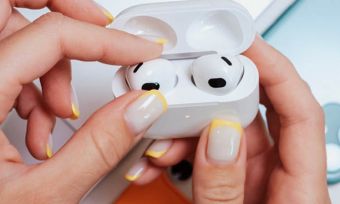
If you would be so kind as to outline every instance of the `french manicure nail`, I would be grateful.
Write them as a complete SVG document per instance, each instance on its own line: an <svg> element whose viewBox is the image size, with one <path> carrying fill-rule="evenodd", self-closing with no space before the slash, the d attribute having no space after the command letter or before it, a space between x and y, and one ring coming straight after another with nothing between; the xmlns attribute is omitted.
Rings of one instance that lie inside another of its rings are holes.
<svg viewBox="0 0 340 204"><path fill-rule="evenodd" d="M140 37L147 40L157 43L164 46L168 43L168 40L165 38L157 36L145 35L139 35L139 37Z"/></svg>
<svg viewBox="0 0 340 204"><path fill-rule="evenodd" d="M164 46L168 43L168 40L164 38L158 38L154 41L157 43Z"/></svg>
<svg viewBox="0 0 340 204"><path fill-rule="evenodd" d="M106 25L107 25L111 24L114 20L114 16L105 8L101 5L96 2L95 3L99 9L100 9L107 19L108 21Z"/></svg>
<svg viewBox="0 0 340 204"><path fill-rule="evenodd" d="M159 158L165 155L168 151L172 145L173 144L173 140L156 140L147 150L145 154L147 156L154 158Z"/></svg>
<svg viewBox="0 0 340 204"><path fill-rule="evenodd" d="M228 121L224 120L216 119L211 124L209 132L209 137L208 141L207 154L209 158L215 161L225 163L231 163L235 161L238 155L240 144L241 139L243 132L242 127L240 123Z"/></svg>
<svg viewBox="0 0 340 204"><path fill-rule="evenodd" d="M135 181L142 176L147 166L147 159L143 158L142 158L135 164L134 164L126 174L125 177L126 180L131 181L129 182Z"/></svg>
<svg viewBox="0 0 340 204"><path fill-rule="evenodd" d="M75 90L72 84L71 85L71 104L72 112L71 119L74 120L78 119L80 116L79 104L77 95Z"/></svg>
<svg viewBox="0 0 340 204"><path fill-rule="evenodd" d="M134 134L138 135L140 133L144 131L149 127L165 112L166 112L168 107L167 102L164 96L160 92L155 90L150 91L146 92L142 95L135 101L127 107L125 114L125 120L128 126Z"/></svg>
<svg viewBox="0 0 340 204"><path fill-rule="evenodd" d="M53 155L53 141L52 134L50 134L48 139L48 143L46 145L46 154L48 158L51 158Z"/></svg>

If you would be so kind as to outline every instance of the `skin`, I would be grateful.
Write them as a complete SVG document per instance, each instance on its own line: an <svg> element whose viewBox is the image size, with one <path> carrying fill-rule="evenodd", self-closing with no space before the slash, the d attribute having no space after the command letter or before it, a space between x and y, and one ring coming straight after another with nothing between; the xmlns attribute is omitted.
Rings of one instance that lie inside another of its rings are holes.
<svg viewBox="0 0 340 204"><path fill-rule="evenodd" d="M323 115L320 107L306 84L298 75L293 66L286 58L259 38L254 43L245 54L255 62L260 72L261 89L261 101L267 108L269 132L275 142L272 146L267 139L267 131L260 116L246 129L242 141L239 155L233 163L221 165L209 160L206 155L208 131L203 132L200 139L184 139L174 140L172 146L164 156L158 159L150 159L150 165L142 177L135 182L140 185L149 182L157 176L164 167L174 164L195 152L194 169L194 203L288 203L330 203L326 183ZM110 64L130 65L158 57L162 50L161 46L118 31L105 29L99 26L105 25L108 21L91 1L83 0L80 4L77 0L63 1L4 0L0 4L0 124L5 121L10 110L14 107L21 117L28 120L27 145L33 156L39 159L47 159L45 147L56 117L67 118L71 116L70 88L71 76L69 58L87 61L99 61ZM98 111L79 129L62 149L50 159L36 165L28 165L24 164L17 150L9 143L5 134L0 129L0 200L5 203L77 203L86 192L104 175L109 172L140 139L143 135L135 136L127 129L123 117L126 107L142 93L132 92L109 103ZM12 8L13 6L31 8L47 7L63 14L49 13L31 24ZM42 95L31 82L39 78L42 85ZM17 61L18 53L31 53L27 55L19 55L23 60Z"/></svg>
<svg viewBox="0 0 340 204"><path fill-rule="evenodd" d="M326 161L323 111L313 96L309 87L300 77L289 60L259 37L257 37L254 43L244 54L252 60L257 66L260 74L261 94L261 102L266 108L268 130L260 114L250 126L245 129L238 159L229 165L221 165L209 160L206 155L208 132L203 132L196 147L195 139L176 141L164 156L157 159L153 158L149 159L151 165L143 176L134 182L141 185L149 182L155 178L156 173L151 173L151 169L163 168L180 161L191 153L195 154L193 176L193 195L195 203L250 203L330 203L326 180ZM273 139L273 143L269 142L269 138Z"/></svg>
<svg viewBox="0 0 340 204"><path fill-rule="evenodd" d="M71 79L70 71L70 64L67 59L76 59L86 61L96 61L116 65L129 65L159 57L162 50L162 46L136 37L120 31L107 29L98 25L103 25L104 16L95 20L96 25L88 23L88 16L99 16L98 9L93 3L86 16L73 16L67 8L78 6L75 13L91 1L59 1L0 1L1 15L8 14L1 17L0 56L0 124L5 121L10 110L14 107L21 117L28 120L26 141L29 149L34 156L39 159L47 159L46 146L48 137L54 125L55 116L65 117L71 117L70 83ZM140 96L143 92L132 92L109 103L98 111L75 133L70 141L56 154L51 159L36 165L28 165L24 164L19 153L9 142L5 134L0 129L0 195L2 203L77 203L88 190L103 176L110 171L129 150L141 139L142 135L134 136L127 127L124 115L126 107ZM34 22L30 23L10 7L14 5L30 8L40 8L45 4L63 13L50 13L41 17ZM41 79L43 96L31 82L36 79ZM27 55L21 54L18 61L18 53L30 53ZM71 16L79 20L73 19L66 16ZM55 94L45 94L53 91ZM92 38L96 35L99 40Z"/></svg>

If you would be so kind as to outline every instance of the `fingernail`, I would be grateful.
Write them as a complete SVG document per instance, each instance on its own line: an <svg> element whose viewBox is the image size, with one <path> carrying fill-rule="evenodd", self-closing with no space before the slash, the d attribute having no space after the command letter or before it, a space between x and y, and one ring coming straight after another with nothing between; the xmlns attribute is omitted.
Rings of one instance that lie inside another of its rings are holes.
<svg viewBox="0 0 340 204"><path fill-rule="evenodd" d="M165 155L168 151L172 145L173 144L173 140L156 140L147 150L145 154L147 156L154 158L159 158Z"/></svg>
<svg viewBox="0 0 340 204"><path fill-rule="evenodd" d="M150 91L146 92L135 101L131 104L128 107L125 114L125 119L129 127L133 133L137 135L145 130L152 125L152 123L156 121L163 113L167 111L168 106L165 98L160 92L155 90Z"/></svg>
<svg viewBox="0 0 340 204"><path fill-rule="evenodd" d="M157 38L155 41L155 42L164 46L168 43L168 40L164 38Z"/></svg>
<svg viewBox="0 0 340 204"><path fill-rule="evenodd" d="M104 14L108 21L106 25L107 25L111 24L114 20L114 16L105 8L101 5L96 2L95 2L97 6L102 12Z"/></svg>
<svg viewBox="0 0 340 204"><path fill-rule="evenodd" d="M125 176L125 179L131 182L136 180L141 177L145 170L147 166L147 159L143 158L142 159L138 161L135 165L132 166Z"/></svg>
<svg viewBox="0 0 340 204"><path fill-rule="evenodd" d="M52 134L50 134L48 139L48 143L46 145L46 154L48 158L51 158L53 155L53 141Z"/></svg>
<svg viewBox="0 0 340 204"><path fill-rule="evenodd" d="M217 119L212 121L209 132L209 137L208 141L207 154L209 158L215 161L225 163L231 163L235 161L238 155L240 145L241 137L243 133L242 127L240 123L223 120Z"/></svg>
<svg viewBox="0 0 340 204"><path fill-rule="evenodd" d="M168 40L166 38L154 36L148 35L139 35L139 37L140 37L147 40L157 43L164 46L168 43Z"/></svg>
<svg viewBox="0 0 340 204"><path fill-rule="evenodd" d="M75 90L72 84L71 85L71 102L72 114L70 118L70 119L75 120L79 118L80 116L79 104L77 95Z"/></svg>

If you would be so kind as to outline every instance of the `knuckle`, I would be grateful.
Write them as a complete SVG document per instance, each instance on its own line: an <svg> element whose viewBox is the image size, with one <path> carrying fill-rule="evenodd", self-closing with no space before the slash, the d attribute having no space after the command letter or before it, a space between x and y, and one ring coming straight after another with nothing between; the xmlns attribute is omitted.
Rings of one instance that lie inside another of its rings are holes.
<svg viewBox="0 0 340 204"><path fill-rule="evenodd" d="M59 42L63 30L64 24L67 18L67 17L60 13L56 12L50 12L48 13L43 15L33 22L33 24L38 26L41 34L42 33L48 35L49 38L53 39L57 42Z"/></svg>
<svg viewBox="0 0 340 204"><path fill-rule="evenodd" d="M58 27L58 26L62 24L65 19L65 16L63 14L56 12L50 12L45 14L40 17L35 21L33 22L36 24L50 25Z"/></svg>
<svg viewBox="0 0 340 204"><path fill-rule="evenodd" d="M280 52L276 50L273 54L272 58L271 59L268 64L269 64L270 67L276 69L281 69L283 67L294 67L291 61L284 55Z"/></svg>
<svg viewBox="0 0 340 204"><path fill-rule="evenodd" d="M243 193L242 186L237 184L230 184L220 183L208 187L204 192L203 190L203 199L209 201L209 203L225 203L238 201L243 199Z"/></svg>
<svg viewBox="0 0 340 204"><path fill-rule="evenodd" d="M202 196L203 200L209 201L209 203L221 203L238 202L242 203L243 201L244 189L244 179L245 179L244 175L239 175L233 174L236 176L232 178L228 176L226 177L225 173L221 173L219 176L212 180L206 180L203 182L201 182L200 188L201 188L200 192L202 192Z"/></svg>
<svg viewBox="0 0 340 204"><path fill-rule="evenodd" d="M300 117L294 120L293 119L293 124L302 124L311 125L314 127L319 127L324 126L324 112L322 108L316 100L312 100L314 101L310 101L310 103L305 105L305 107L300 109Z"/></svg>
<svg viewBox="0 0 340 204"><path fill-rule="evenodd" d="M108 129L106 128L102 128L99 130L96 128L89 130L90 137L94 146L95 150L97 153L105 168L109 170L123 157L128 150L132 143L132 139L128 133L122 128L116 127L114 132L112 128Z"/></svg>

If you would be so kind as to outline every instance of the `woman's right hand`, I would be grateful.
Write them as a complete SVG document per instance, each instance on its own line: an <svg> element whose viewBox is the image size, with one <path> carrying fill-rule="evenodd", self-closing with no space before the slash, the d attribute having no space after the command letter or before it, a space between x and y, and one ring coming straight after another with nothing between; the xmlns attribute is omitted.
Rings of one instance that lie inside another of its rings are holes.
<svg viewBox="0 0 340 204"><path fill-rule="evenodd" d="M67 59L74 59L86 61L99 61L114 65L129 65L159 57L163 46L126 33L75 20L58 13L50 13L41 17L33 23L29 23L17 12L10 14L11 8L9 2L23 5L29 8L40 6L44 3L59 2L59 6L63 6L61 2L66 6L79 1L36 1L32 0L14 1L0 0L0 14L3 15L3 8L9 9L9 17L0 16L1 25L0 42L0 125L4 122L13 107L21 117L28 120L26 141L31 152L38 159L46 160L39 164L33 165L26 165L15 147L10 144L5 134L0 129L0 203L78 203L82 196L88 192L94 184L110 171L141 138L144 132L167 108L165 99L158 91L142 92L132 92L109 103L98 111L79 129L62 149L52 156L50 139L56 116L67 118L75 115L74 107L75 103L71 83L70 65ZM43 95L38 90L32 82L37 79L41 79ZM79 18L83 20L81 14Z"/></svg>

